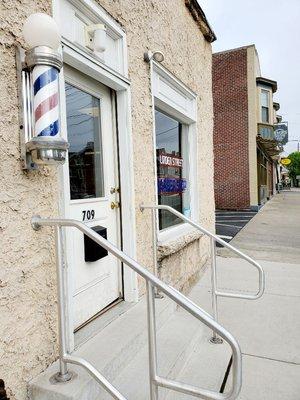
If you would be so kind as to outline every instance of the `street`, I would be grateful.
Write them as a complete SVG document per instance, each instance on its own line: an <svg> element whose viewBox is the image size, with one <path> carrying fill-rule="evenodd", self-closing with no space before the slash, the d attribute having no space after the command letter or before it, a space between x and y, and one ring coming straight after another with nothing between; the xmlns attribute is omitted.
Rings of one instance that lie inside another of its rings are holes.
<svg viewBox="0 0 300 400"><path fill-rule="evenodd" d="M216 233L221 236L223 236L225 241L229 242L256 214L258 212L247 210L236 211L220 210L216 210ZM221 244L217 243L217 247L223 247Z"/></svg>

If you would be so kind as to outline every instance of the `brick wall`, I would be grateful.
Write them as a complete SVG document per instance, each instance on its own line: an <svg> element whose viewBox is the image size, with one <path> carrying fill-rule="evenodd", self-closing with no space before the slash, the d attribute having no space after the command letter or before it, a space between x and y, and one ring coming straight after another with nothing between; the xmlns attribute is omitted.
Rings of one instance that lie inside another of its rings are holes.
<svg viewBox="0 0 300 400"><path fill-rule="evenodd" d="M214 111L214 168L215 174L214 179L216 208L223 209L241 209L250 207L249 172L248 143L248 107L247 84L247 48L241 48L236 50L214 54L213 57L213 89Z"/></svg>

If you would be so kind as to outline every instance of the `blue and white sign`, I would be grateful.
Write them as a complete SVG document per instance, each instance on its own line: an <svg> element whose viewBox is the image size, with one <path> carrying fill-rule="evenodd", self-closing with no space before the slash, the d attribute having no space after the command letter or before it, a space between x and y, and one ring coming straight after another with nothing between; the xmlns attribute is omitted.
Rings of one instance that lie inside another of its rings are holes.
<svg viewBox="0 0 300 400"><path fill-rule="evenodd" d="M163 177L165 178L158 178L158 194L161 195L167 195L183 193L186 189L187 185L187 183L185 179L179 178Z"/></svg>
<svg viewBox="0 0 300 400"><path fill-rule="evenodd" d="M274 136L277 142L278 142L284 145L285 144L288 142L288 123L286 122L280 122L282 123L275 124L274 127Z"/></svg>

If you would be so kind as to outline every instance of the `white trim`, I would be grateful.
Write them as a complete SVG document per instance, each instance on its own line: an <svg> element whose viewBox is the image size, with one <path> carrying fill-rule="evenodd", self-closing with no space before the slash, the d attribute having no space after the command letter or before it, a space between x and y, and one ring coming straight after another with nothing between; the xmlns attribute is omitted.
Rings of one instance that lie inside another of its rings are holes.
<svg viewBox="0 0 300 400"><path fill-rule="evenodd" d="M119 160L120 166L126 165L126 168L120 168L120 186L122 191L121 202L123 251L131 257L136 259L136 246L135 205L133 171L133 152L131 118L131 96L130 83L127 78L106 66L79 46L73 44L66 40L63 40L63 58L65 63L80 71L116 91L117 122L119 147ZM124 265L124 299L129 302L136 302L138 299L138 293L137 274L131 269ZM72 310L72 289L70 285L71 279L70 273L67 273L66 281L67 283L67 295L68 321L66 321L68 328L68 347L70 351L74 348L74 342ZM66 114L65 109L64 76L63 77L63 69L60 76L60 88L62 125L66 123L63 121ZM68 200L68 196L64 195L64 190L59 190L59 210L60 216L64 216ZM61 188L64 187L64 176L63 167L59 167L59 184ZM54 0L53 5L53 13L55 19L58 14L60 0ZM123 66L126 66L125 76L127 74L127 52L123 52ZM82 0L82 2L94 7L99 7L90 0ZM122 35L125 43L125 33L121 30ZM66 270L68 272L68 264Z"/></svg>
<svg viewBox="0 0 300 400"><path fill-rule="evenodd" d="M100 6L92 0L67 0L72 4L79 10L84 14L90 16L91 19L95 19L95 16L105 22L106 28L110 29L117 35L121 37L125 37L125 33L119 24Z"/></svg>
<svg viewBox="0 0 300 400"><path fill-rule="evenodd" d="M117 91L127 89L131 82L125 77L113 70L97 59L92 55L88 54L80 47L73 44L69 41L63 38L62 42L63 50L64 62L71 65L75 68L98 81L100 73L102 78L101 83L112 88Z"/></svg>
<svg viewBox="0 0 300 400"><path fill-rule="evenodd" d="M152 68L153 72L158 74L167 81L180 92L185 96L193 100L197 98L197 94L176 77L167 69L162 65L156 61L152 60L151 62L152 64Z"/></svg>
<svg viewBox="0 0 300 400"><path fill-rule="evenodd" d="M273 93L269 88L268 86L260 85L258 85L259 97L259 115L260 123L268 125L272 125L274 117L273 114ZM263 90L264 92L268 92L268 107L269 121L267 122L263 122L262 119L262 94Z"/></svg>
<svg viewBox="0 0 300 400"><path fill-rule="evenodd" d="M72 276L70 271L70 267L67 261L67 254L65 249L64 253L64 266L65 264L64 274L66 301L66 321L67 343L68 351L72 351L74 348L74 335L73 330L74 325L73 320L73 309L72 305L73 301L73 295L74 289ZM59 216L63 218L66 214L66 212L68 205L68 199L69 197L66 193L66 187L65 166L59 166L58 171L58 182L60 190L58 190L59 194ZM64 74L63 69L60 74L59 82L60 94L59 92L60 100L60 113L61 135L67 140L66 119L65 117L66 113L66 100L64 78ZM63 229L64 239L64 250L66 247L66 228Z"/></svg>
<svg viewBox="0 0 300 400"><path fill-rule="evenodd" d="M152 94L155 99L155 105L172 116L184 123L189 124L196 122L197 118L197 95L175 77L165 68L154 61L152 61Z"/></svg>
<svg viewBox="0 0 300 400"><path fill-rule="evenodd" d="M126 77L128 76L127 46L126 39L126 34L121 26L98 4L92 0L53 0L53 14L60 28L63 40L67 40L79 47L88 55L104 63L106 62L116 71ZM96 55L92 52L87 43L84 34L86 27L96 24L102 24L106 26L107 40L107 48L104 53Z"/></svg>
<svg viewBox="0 0 300 400"><path fill-rule="evenodd" d="M189 150L189 157L188 161L189 169L188 173L190 189L190 198L191 218L195 220L199 220L198 209L197 158L198 156L197 133L196 125L197 119L197 95L166 69L155 61L151 61L150 66L153 114L153 148L155 172L155 202L157 203L158 194L157 191L156 150L155 113L155 107L173 117L184 124L182 129L186 130L185 135L186 144ZM157 232L158 242L161 244L167 243L177 237L183 236L192 233L195 229L191 229L190 225L184 223L159 231L157 225Z"/></svg>

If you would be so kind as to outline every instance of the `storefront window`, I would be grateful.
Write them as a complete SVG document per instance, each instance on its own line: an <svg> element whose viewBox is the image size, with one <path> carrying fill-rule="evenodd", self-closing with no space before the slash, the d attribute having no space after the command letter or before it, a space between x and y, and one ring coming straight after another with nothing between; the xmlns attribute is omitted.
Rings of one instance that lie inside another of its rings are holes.
<svg viewBox="0 0 300 400"><path fill-rule="evenodd" d="M184 164L182 144L182 124L173 118L156 109L155 114L156 144L157 166L158 204L171 206L181 213L183 212L183 206L184 202L183 197L187 187L187 181L184 175ZM162 229L181 223L182 221L167 211L160 210L159 215L159 228Z"/></svg>

